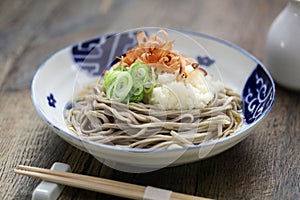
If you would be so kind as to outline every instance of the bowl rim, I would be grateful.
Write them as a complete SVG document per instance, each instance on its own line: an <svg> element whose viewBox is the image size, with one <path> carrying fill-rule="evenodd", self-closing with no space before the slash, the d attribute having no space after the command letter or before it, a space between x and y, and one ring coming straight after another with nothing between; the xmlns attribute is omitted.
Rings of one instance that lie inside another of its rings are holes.
<svg viewBox="0 0 300 200"><path fill-rule="evenodd" d="M220 43L237 51L249 58L262 68L268 77L271 82L271 85L274 92L274 97L268 108L265 111L256 121L246 125L244 129L238 131L233 134L226 137L203 142L197 145L179 148L169 149L148 149L134 148L113 146L113 145L99 143L83 139L71 133L64 131L48 120L47 116L42 112L35 98L34 86L36 83L36 79L42 69L46 66L47 62L53 58L54 56L59 54L63 51L81 42L87 41L94 38L100 37L104 37L110 35L119 34L117 33L113 33L101 34L78 42L74 44L69 45L61 49L53 54L47 59L42 63L34 75L32 80L31 87L31 96L33 104L37 112L44 121L51 127L55 129L61 133L78 141L86 144L81 146L85 148L87 147L84 145L93 145L97 147L103 148L115 151L120 151L134 153L154 153L188 151L207 147L217 145L245 134L252 129L258 125L269 113L275 101L276 95L276 89L274 81L268 70L266 68L257 58L250 53L244 49L240 47L235 44L223 39L203 33L188 30L178 29L172 29L188 35L192 35L197 37L201 37L207 39ZM147 29L147 27L144 28Z"/></svg>

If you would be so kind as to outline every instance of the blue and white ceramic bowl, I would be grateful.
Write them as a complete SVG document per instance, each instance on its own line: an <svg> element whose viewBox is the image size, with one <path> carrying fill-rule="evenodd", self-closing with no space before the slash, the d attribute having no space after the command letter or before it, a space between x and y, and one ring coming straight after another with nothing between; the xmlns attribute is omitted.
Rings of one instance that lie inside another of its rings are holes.
<svg viewBox="0 0 300 200"><path fill-rule="evenodd" d="M40 115L53 129L56 134L72 145L82 150L87 151L106 164L119 170L134 172L144 171L140 169L155 169L169 165L177 165L195 161L213 156L226 150L238 143L247 137L250 133L268 114L273 104L275 96L275 87L272 78L261 62L244 50L231 43L204 34L187 31L179 31L181 36L175 35L175 48L197 59L201 66L209 72L217 77L222 79L225 84L232 88L242 96L243 103L244 125L241 130L228 137L208 142L192 147L185 149L159 150L155 151L140 149L132 149L122 148L104 144L100 144L85 140L83 140L69 131L65 124L64 117L64 110L76 91L84 88L86 84L98 79L104 69L110 66L116 56L120 56L136 44L136 29L121 33L116 35L112 34L96 37L65 48L50 57L39 69L34 77L32 84L32 100L37 111ZM173 31L166 29L171 38L178 31ZM146 32L158 31L155 28L145 28Z"/></svg>

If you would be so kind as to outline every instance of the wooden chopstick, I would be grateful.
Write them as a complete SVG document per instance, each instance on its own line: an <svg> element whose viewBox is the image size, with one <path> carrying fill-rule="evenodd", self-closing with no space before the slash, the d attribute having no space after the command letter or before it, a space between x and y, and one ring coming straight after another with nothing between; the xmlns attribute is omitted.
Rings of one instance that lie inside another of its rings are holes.
<svg viewBox="0 0 300 200"><path fill-rule="evenodd" d="M32 177L40 179L47 181L69 186L74 187L80 188L93 191L131 199L143 199L146 188L147 187L128 183L126 183L112 180L96 177L79 174L67 172L61 172L42 168L20 165L14 170L15 173ZM170 200L183 200L187 199L194 200L208 200L208 198L194 196L175 192L171 192Z"/></svg>

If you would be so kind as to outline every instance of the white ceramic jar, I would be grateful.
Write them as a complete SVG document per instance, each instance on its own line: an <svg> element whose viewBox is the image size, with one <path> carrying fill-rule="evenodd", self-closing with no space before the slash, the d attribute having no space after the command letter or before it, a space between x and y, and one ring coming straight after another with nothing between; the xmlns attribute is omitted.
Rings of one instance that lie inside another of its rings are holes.
<svg viewBox="0 0 300 200"><path fill-rule="evenodd" d="M277 17L274 21L269 30L267 38L266 51L266 66L275 80L278 84L291 89L296 90L300 90L300 0L289 0L287 5Z"/></svg>

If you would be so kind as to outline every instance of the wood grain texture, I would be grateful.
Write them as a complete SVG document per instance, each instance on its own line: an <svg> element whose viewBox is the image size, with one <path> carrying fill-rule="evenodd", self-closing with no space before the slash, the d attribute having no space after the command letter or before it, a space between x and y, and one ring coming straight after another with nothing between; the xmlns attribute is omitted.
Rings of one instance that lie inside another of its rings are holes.
<svg viewBox="0 0 300 200"><path fill-rule="evenodd" d="M26 1L10 0L1 0L0 5L0 164L0 199L30 199L32 190L40 181L14 174L12 170L19 164L50 168L53 162L58 161L70 164L74 172L102 177L125 182L164 188L178 192L220 199L300 199L300 122L300 94L278 86L275 103L269 115L248 138L226 152L211 158L193 163L142 174L134 174L117 171L102 164L90 155L75 148L65 142L53 133L37 114L31 102L30 91L31 80L38 67L53 53L64 47L100 34L114 32L142 26L157 26L197 31L225 39L242 47L264 62L265 43L268 29L274 19L286 4L288 0L271 0L267 1L255 0L209 0L189 0L185 1L175 0L127 0L93 0L89 1L79 0L58 0L46 1L30 0ZM121 199L116 197L88 191L66 187L59 199Z"/></svg>

